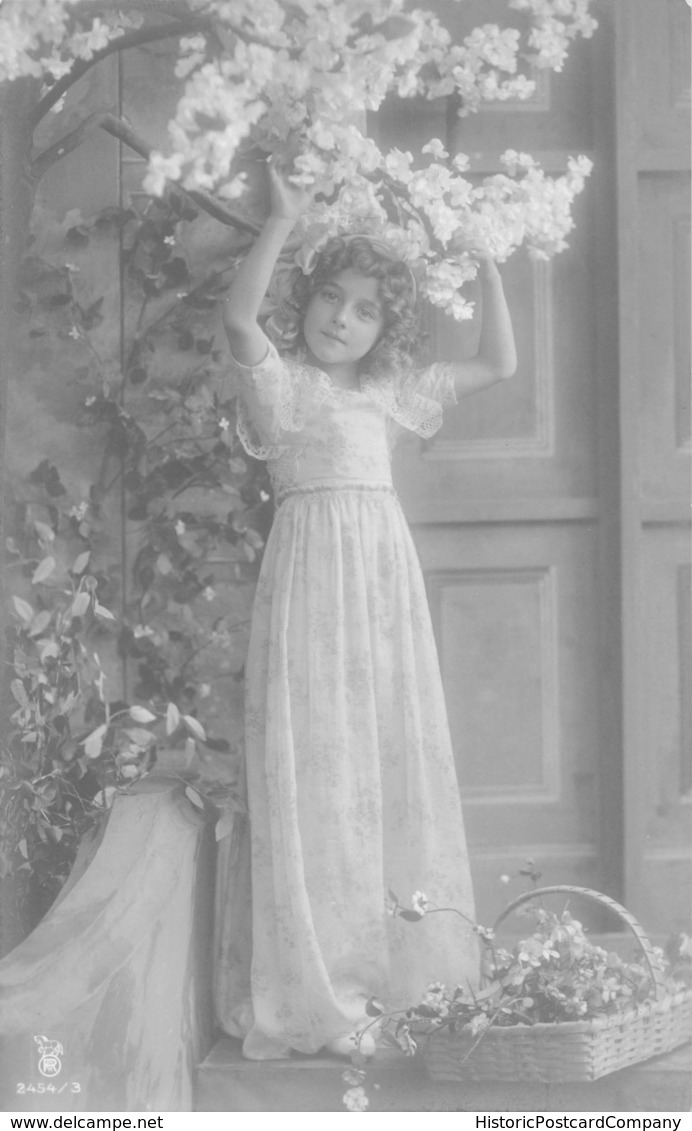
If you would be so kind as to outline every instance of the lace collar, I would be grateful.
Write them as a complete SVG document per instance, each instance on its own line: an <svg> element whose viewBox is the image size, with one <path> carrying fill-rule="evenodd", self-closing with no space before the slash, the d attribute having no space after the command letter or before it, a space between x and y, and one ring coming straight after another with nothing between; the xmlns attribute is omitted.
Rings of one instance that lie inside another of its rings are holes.
<svg viewBox="0 0 692 1131"><path fill-rule="evenodd" d="M326 372L318 367L310 365L298 356L288 356L284 358L295 382L292 395L301 401L304 396L315 396L319 402L337 405L352 397L365 397L380 408L388 416L405 429L412 431L425 438L432 436L442 425L442 406L435 400L417 391L416 386L416 373L379 375L367 374L361 375L359 389L346 389L334 383Z"/></svg>

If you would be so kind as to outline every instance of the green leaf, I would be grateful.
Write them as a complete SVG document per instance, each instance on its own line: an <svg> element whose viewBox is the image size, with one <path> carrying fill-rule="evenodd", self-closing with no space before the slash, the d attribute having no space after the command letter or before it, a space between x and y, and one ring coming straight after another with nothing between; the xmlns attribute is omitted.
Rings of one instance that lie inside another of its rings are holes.
<svg viewBox="0 0 692 1131"><path fill-rule="evenodd" d="M25 687L22 681L17 679L11 681L10 688L13 696L18 703L23 707L27 707L29 702Z"/></svg>
<svg viewBox="0 0 692 1131"><path fill-rule="evenodd" d="M66 240L71 244L82 247L88 245L89 241L89 232L85 225L71 227L66 233Z"/></svg>
<svg viewBox="0 0 692 1131"><path fill-rule="evenodd" d="M70 691L61 704L61 710L64 715L68 715L77 703L80 697L76 694L77 693Z"/></svg>
<svg viewBox="0 0 692 1131"><path fill-rule="evenodd" d="M71 609L72 616L77 617L82 617L86 613L90 606L91 602L91 594L87 592L78 593L73 602Z"/></svg>
<svg viewBox="0 0 692 1131"><path fill-rule="evenodd" d="M216 823L215 828L215 840L219 841L230 835L233 829L234 819L234 815L233 810L222 814Z"/></svg>
<svg viewBox="0 0 692 1131"><path fill-rule="evenodd" d="M194 806L200 809L204 809L204 802L199 793L189 786L185 787L185 794Z"/></svg>
<svg viewBox="0 0 692 1131"><path fill-rule="evenodd" d="M136 722L145 723L154 722L157 717L155 714L146 708L138 705L134 705L129 710L130 715Z"/></svg>
<svg viewBox="0 0 692 1131"><path fill-rule="evenodd" d="M91 551L85 551L77 556L72 567L72 572L77 575L83 573L87 566L91 555Z"/></svg>
<svg viewBox="0 0 692 1131"><path fill-rule="evenodd" d="M12 598L16 611L22 620L28 625L33 619L34 615L34 611L32 607L28 602L17 596L13 596Z"/></svg>
<svg viewBox="0 0 692 1131"><path fill-rule="evenodd" d="M407 921L414 922L421 920L424 916L418 912L411 910L401 910L397 912L399 916Z"/></svg>
<svg viewBox="0 0 692 1131"><path fill-rule="evenodd" d="M108 728L108 724L101 724L85 739L83 743L85 754L88 758L98 758L102 751L103 739Z"/></svg>
<svg viewBox="0 0 692 1131"><path fill-rule="evenodd" d="M224 739L211 738L207 737L206 742L207 749L222 753L230 753L231 748L228 740Z"/></svg>
<svg viewBox="0 0 692 1131"><path fill-rule="evenodd" d="M245 534L245 539L253 548L258 549L263 548L264 542L260 534L255 530L249 527Z"/></svg>
<svg viewBox="0 0 692 1131"><path fill-rule="evenodd" d="M34 522L34 526L41 541L44 542L53 542L55 538L55 534L52 528L48 524L35 520Z"/></svg>
<svg viewBox="0 0 692 1131"><path fill-rule="evenodd" d="M125 732L135 745L144 749L154 741L155 735L150 731L140 728L126 728Z"/></svg>
<svg viewBox="0 0 692 1131"><path fill-rule="evenodd" d="M50 622L52 615L51 610L41 610L36 616L32 622L29 631L30 636L35 637L39 635L43 632Z"/></svg>
<svg viewBox="0 0 692 1131"><path fill-rule="evenodd" d="M184 715L183 718L186 724L194 736L204 742L206 738L206 733L204 728L197 719L190 715Z"/></svg>
<svg viewBox="0 0 692 1131"><path fill-rule="evenodd" d="M96 805L100 808L107 809L111 807L113 800L117 793L116 787L112 786L107 786L96 794L93 799L95 805Z"/></svg>
<svg viewBox="0 0 692 1131"><path fill-rule="evenodd" d="M53 573L56 565L56 559L52 556L48 556L39 563L32 576L32 583L37 584L43 581Z"/></svg>
<svg viewBox="0 0 692 1131"><path fill-rule="evenodd" d="M96 598L94 601L94 612L105 619L112 620L116 619L114 614L104 606L99 603Z"/></svg>
<svg viewBox="0 0 692 1131"><path fill-rule="evenodd" d="M166 716L166 731L167 735L171 735L177 728L180 722L180 713L177 707L174 703L169 703L167 707Z"/></svg>
<svg viewBox="0 0 692 1131"><path fill-rule="evenodd" d="M365 1009L366 1015L373 1017L377 1017L384 1014L384 1008L376 998L370 998L366 1003Z"/></svg>

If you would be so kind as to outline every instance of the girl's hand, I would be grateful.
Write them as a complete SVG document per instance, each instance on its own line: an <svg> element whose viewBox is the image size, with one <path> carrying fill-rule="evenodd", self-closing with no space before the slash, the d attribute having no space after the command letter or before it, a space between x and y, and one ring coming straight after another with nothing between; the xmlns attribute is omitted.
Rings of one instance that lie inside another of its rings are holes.
<svg viewBox="0 0 692 1131"><path fill-rule="evenodd" d="M449 251L453 254L459 255L465 252L475 259L481 262L486 261L493 261L493 257L486 244L480 239L467 236L460 232L452 238L449 248Z"/></svg>
<svg viewBox="0 0 692 1131"><path fill-rule="evenodd" d="M499 277L499 271L495 260L486 244L478 239L473 239L458 233L453 240L449 249L455 254L459 255L466 251L478 263L480 279Z"/></svg>
<svg viewBox="0 0 692 1131"><path fill-rule="evenodd" d="M273 156L269 160L270 194L270 212L272 216L279 217L296 221L308 208L312 200L315 190L292 184L289 179L290 173L288 167L278 168Z"/></svg>

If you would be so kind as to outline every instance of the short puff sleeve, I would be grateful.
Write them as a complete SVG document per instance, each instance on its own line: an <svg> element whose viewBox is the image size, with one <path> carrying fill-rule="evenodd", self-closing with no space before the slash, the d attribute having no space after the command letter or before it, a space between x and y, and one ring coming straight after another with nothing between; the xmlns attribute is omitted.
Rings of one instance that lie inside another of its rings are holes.
<svg viewBox="0 0 692 1131"><path fill-rule="evenodd" d="M455 381L455 368L454 364L436 363L426 368L397 376L364 378L364 385L371 397L381 405L391 420L401 429L414 432L424 438L429 438L438 431L442 424L444 407L457 404Z"/></svg>
<svg viewBox="0 0 692 1131"><path fill-rule="evenodd" d="M282 440L282 432L298 432L304 425L298 399L295 395L291 371L277 351L273 343L269 342L267 352L262 362L252 366L245 366L231 356L231 374L235 377L238 389L237 422L237 433L245 451L253 457L263 460L279 458L286 450L286 444Z"/></svg>

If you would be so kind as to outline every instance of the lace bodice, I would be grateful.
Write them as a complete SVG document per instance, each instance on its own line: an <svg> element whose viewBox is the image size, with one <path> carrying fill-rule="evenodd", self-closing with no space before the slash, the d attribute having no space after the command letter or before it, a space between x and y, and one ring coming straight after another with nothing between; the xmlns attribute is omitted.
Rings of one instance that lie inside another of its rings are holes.
<svg viewBox="0 0 692 1131"><path fill-rule="evenodd" d="M398 436L406 429L428 438L442 425L442 407L456 402L452 365L437 364L396 377L362 377L359 390L345 390L335 385L324 371L289 357L281 357L271 342L264 360L256 366L247 367L232 359L232 370L239 384L238 435L248 454L267 461L276 496L294 486L348 483L349 482L391 484L391 451Z"/></svg>

